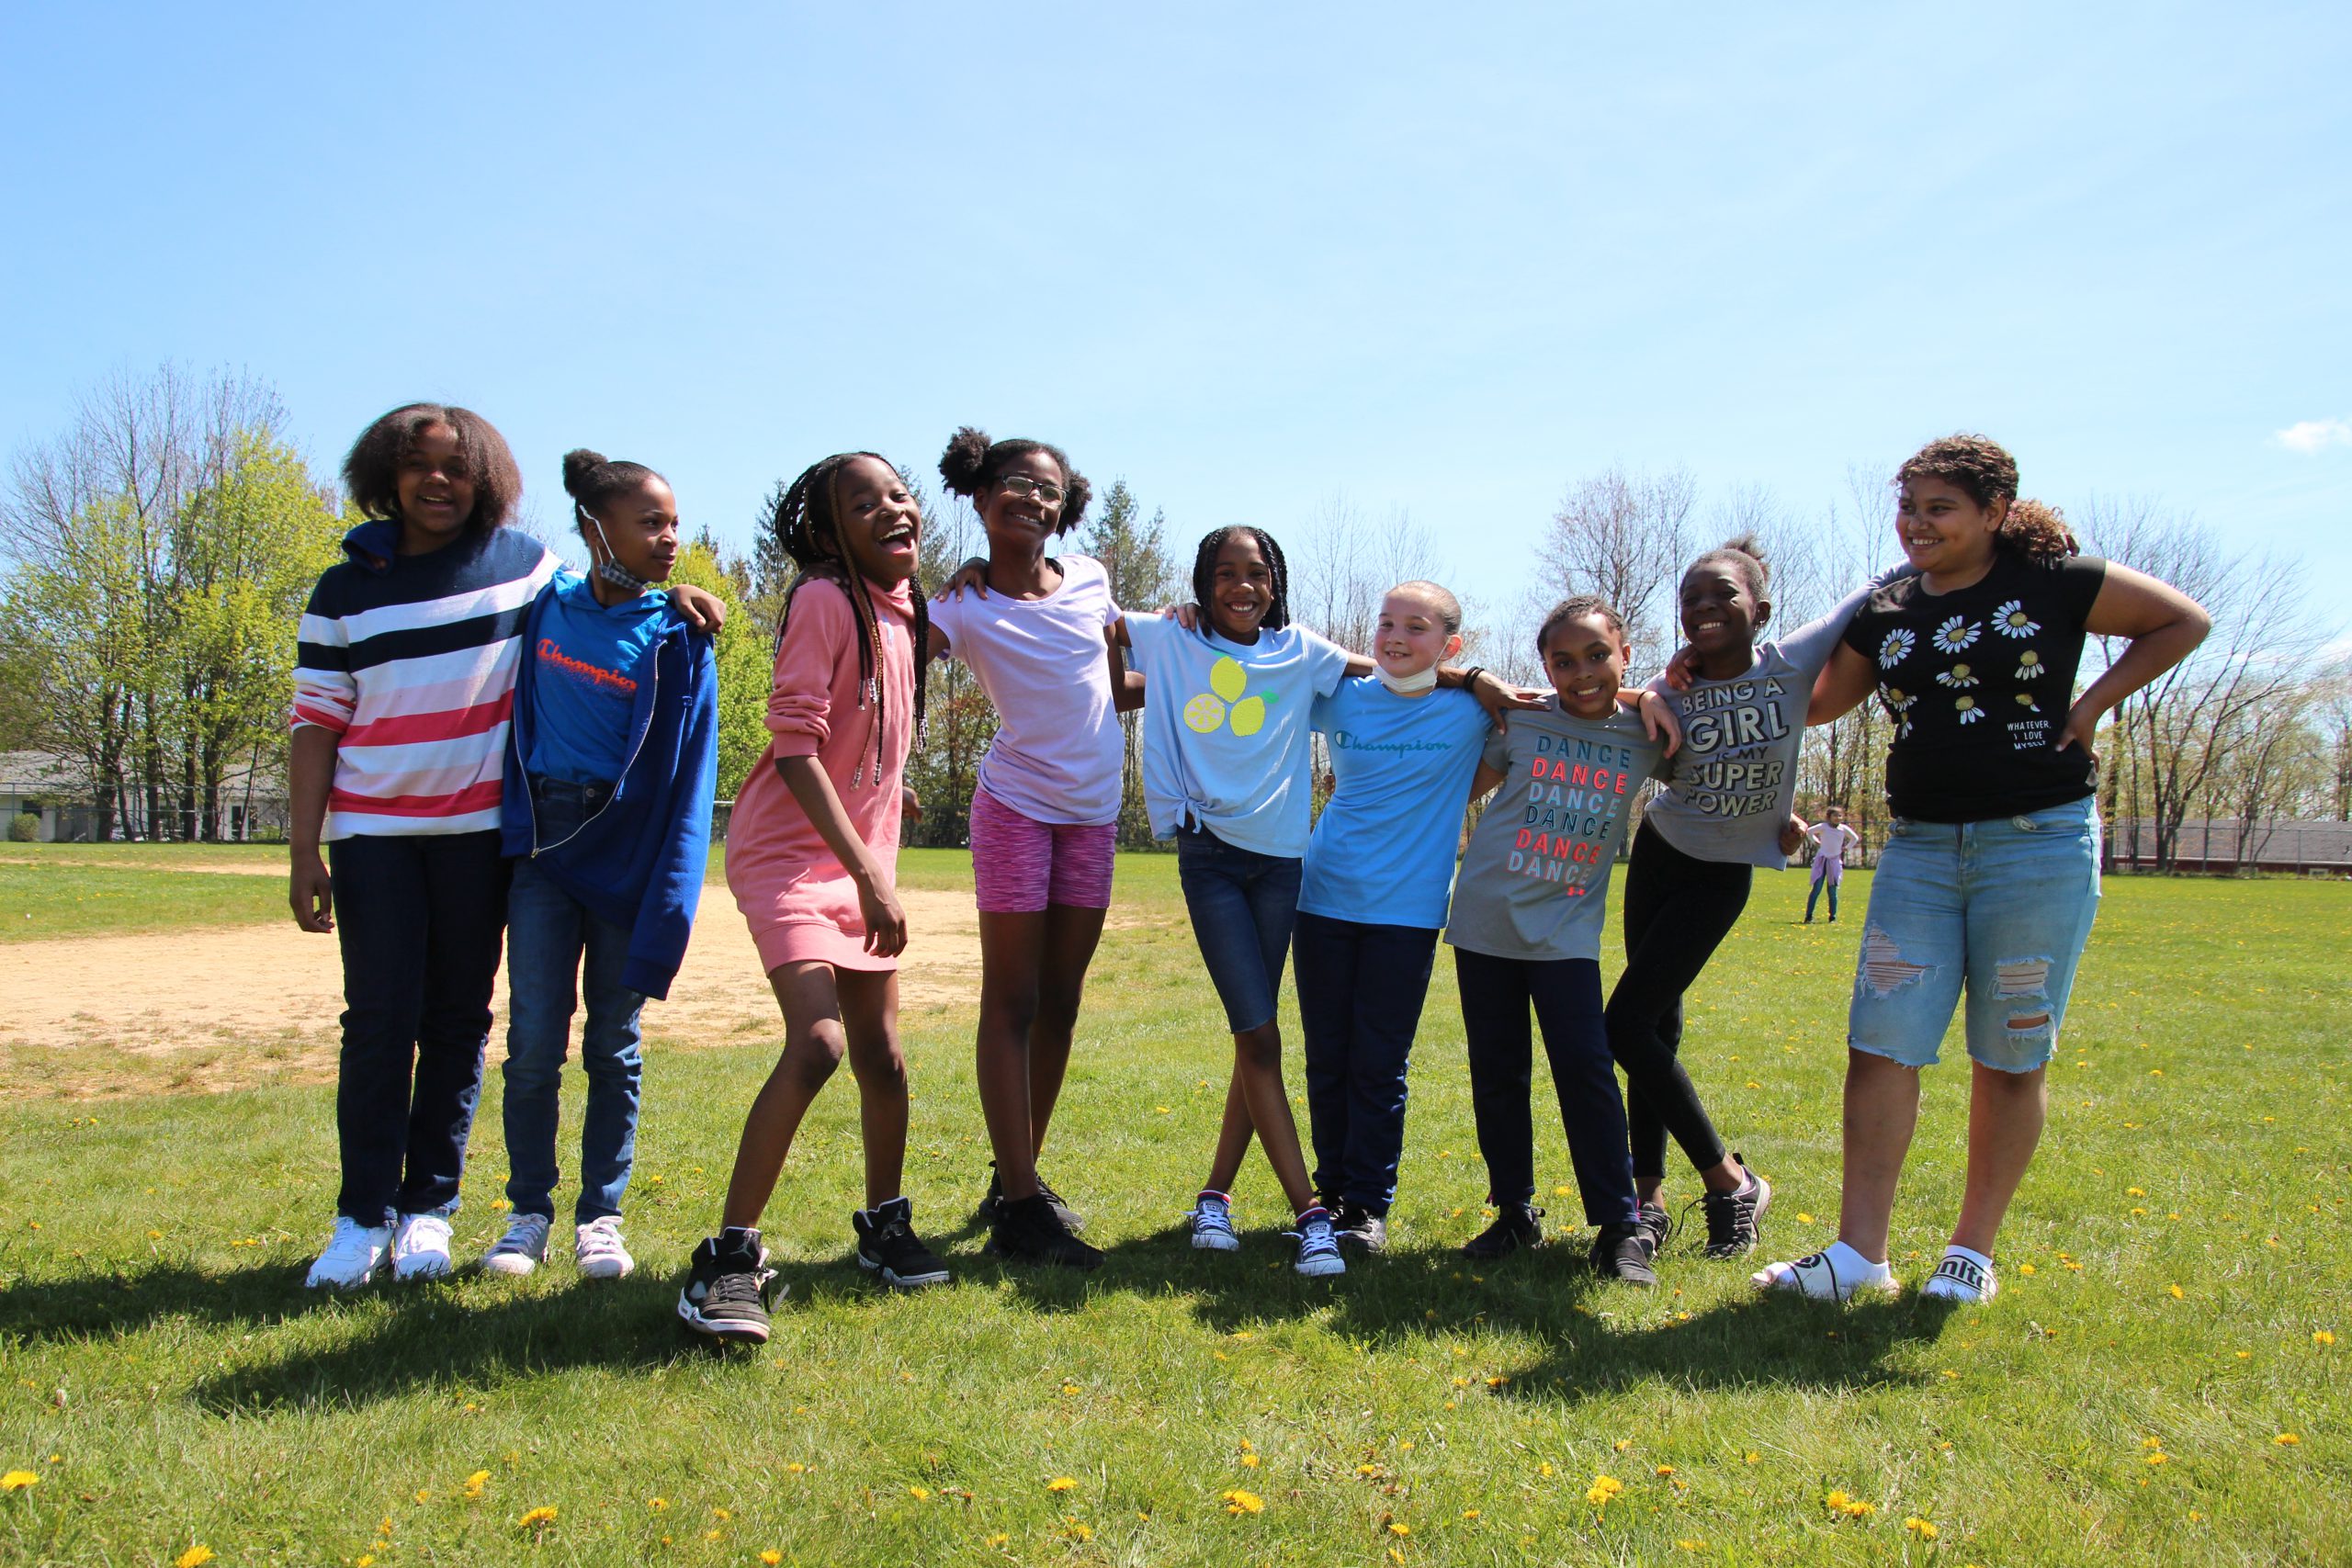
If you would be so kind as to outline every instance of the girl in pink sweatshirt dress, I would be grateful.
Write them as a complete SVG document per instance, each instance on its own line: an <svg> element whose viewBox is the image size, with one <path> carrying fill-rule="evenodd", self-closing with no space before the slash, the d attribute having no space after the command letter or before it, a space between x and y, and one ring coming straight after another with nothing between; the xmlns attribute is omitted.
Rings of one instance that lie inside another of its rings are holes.
<svg viewBox="0 0 2352 1568"><path fill-rule="evenodd" d="M804 470L778 503L773 526L800 573L787 597L767 716L772 742L741 791L728 835L727 880L748 922L786 1021L786 1047L746 1117L718 1234L697 1247L677 1311L687 1326L718 1339L759 1344L768 1338L770 1271L757 1227L800 1120L845 1055L860 1091L867 1205L853 1215L857 1262L893 1288L944 1283L948 1271L911 1230L911 1203L900 1191L908 1120L907 1081L897 1026L897 960L907 941L907 919L893 889L905 760L922 715L919 655L929 632L922 595L913 582L923 519L903 477L873 453L838 454Z"/></svg>

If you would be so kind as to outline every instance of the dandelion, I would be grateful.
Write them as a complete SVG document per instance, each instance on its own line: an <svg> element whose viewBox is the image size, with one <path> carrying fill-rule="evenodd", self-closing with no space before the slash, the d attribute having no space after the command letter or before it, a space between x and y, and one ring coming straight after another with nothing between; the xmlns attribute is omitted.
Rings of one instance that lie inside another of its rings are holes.
<svg viewBox="0 0 2352 1568"><path fill-rule="evenodd" d="M469 1475L462 1483L461 1494L469 1499L478 1499L483 1495L483 1491L491 1473L486 1470L480 1470Z"/></svg>
<svg viewBox="0 0 2352 1568"><path fill-rule="evenodd" d="M759 1552L759 1561L772 1568L780 1563L782 1560L781 1551L775 1549L768 1549Z"/></svg>
<svg viewBox="0 0 2352 1568"><path fill-rule="evenodd" d="M2182 1287L2177 1284L2167 1286L2168 1294L2174 1299L2178 1300L2185 1299L2185 1292Z"/></svg>
<svg viewBox="0 0 2352 1568"><path fill-rule="evenodd" d="M215 1554L209 1547L202 1544L192 1545L174 1561L174 1568L199 1568L213 1561Z"/></svg>
<svg viewBox="0 0 2352 1568"><path fill-rule="evenodd" d="M1076 1489L1078 1483L1074 1478L1068 1476L1058 1476L1047 1481L1046 1489L1052 1493L1066 1493Z"/></svg>
<svg viewBox="0 0 2352 1568"><path fill-rule="evenodd" d="M1244 1468L1258 1468L1261 1463L1261 1457L1255 1453L1247 1453L1239 1456L1239 1461Z"/></svg>
<svg viewBox="0 0 2352 1568"><path fill-rule="evenodd" d="M2143 1439L2143 1449L2153 1450L2162 1449L2162 1438L2154 1435Z"/></svg>
<svg viewBox="0 0 2352 1568"><path fill-rule="evenodd" d="M1815 1216L1809 1213L1800 1212L1797 1216L1799 1224L1811 1224L1815 1223Z"/></svg>
<svg viewBox="0 0 2352 1568"><path fill-rule="evenodd" d="M2291 1447L2298 1446L2301 1440L2299 1435L2290 1432L2282 1432L2274 1437L2274 1443L2282 1447Z"/></svg>
<svg viewBox="0 0 2352 1568"><path fill-rule="evenodd" d="M1675 1466L1662 1464L1655 1467L1655 1474L1661 1479L1672 1477L1676 1472Z"/></svg>
<svg viewBox="0 0 2352 1568"><path fill-rule="evenodd" d="M1868 1517L1877 1512L1875 1505L1851 1496L1840 1490L1832 1490L1824 1499L1825 1506L1833 1512L1847 1517L1857 1518Z"/></svg>
<svg viewBox="0 0 2352 1568"><path fill-rule="evenodd" d="M1093 1538L1094 1532L1091 1527L1072 1517L1066 1517L1062 1533L1065 1538L1081 1543L1090 1542Z"/></svg>
<svg viewBox="0 0 2352 1568"><path fill-rule="evenodd" d="M920 1485L911 1485L908 1488L910 1496L917 1501L927 1501L933 1495L929 1489Z"/></svg>
<svg viewBox="0 0 2352 1568"><path fill-rule="evenodd" d="M1539 1472L1543 1477L1549 1478L1555 1476L1555 1469L1550 1461L1543 1461L1539 1466Z"/></svg>
<svg viewBox="0 0 2352 1568"><path fill-rule="evenodd" d="M0 1491L12 1493L26 1490L40 1483L40 1478L36 1472L24 1470L12 1470L0 1476Z"/></svg>
<svg viewBox="0 0 2352 1568"><path fill-rule="evenodd" d="M2021 1275L2030 1277L2035 1274L2036 1269L2034 1265L2030 1263L2020 1264L2018 1271Z"/></svg>
<svg viewBox="0 0 2352 1568"><path fill-rule="evenodd" d="M2169 1462L2169 1456L2159 1450L2148 1454L2145 1459L2145 1464L2154 1467L2160 1467Z"/></svg>
<svg viewBox="0 0 2352 1568"><path fill-rule="evenodd" d="M1937 1526L1925 1518L1914 1516L1906 1517L1904 1523L1905 1529L1920 1540L1934 1540L1939 1533Z"/></svg>
<svg viewBox="0 0 2352 1568"><path fill-rule="evenodd" d="M1400 1521L1392 1521L1385 1526L1388 1533L1400 1538L1409 1537L1412 1532L1409 1525Z"/></svg>
<svg viewBox="0 0 2352 1568"><path fill-rule="evenodd" d="M2314 1344L2324 1348L2333 1346L2335 1342L2335 1337L2332 1331L2322 1329L2313 1331L2312 1337Z"/></svg>
<svg viewBox="0 0 2352 1568"><path fill-rule="evenodd" d="M797 1474L806 1472L807 1467L802 1461L787 1461L783 1468L788 1473Z"/></svg>
<svg viewBox="0 0 2352 1568"><path fill-rule="evenodd" d="M1263 1512L1264 1501L1256 1494L1238 1489L1223 1493L1220 1499L1226 1506L1226 1511L1230 1515L1254 1515Z"/></svg>
<svg viewBox="0 0 2352 1568"><path fill-rule="evenodd" d="M986 1537L983 1544L990 1548L1001 1548L1009 1544L1009 1533L998 1532Z"/></svg>
<svg viewBox="0 0 2352 1568"><path fill-rule="evenodd" d="M1621 1452L1626 1451L1632 1445L1632 1440L1628 1438L1620 1438L1615 1441L1613 1445L1614 1451Z"/></svg>
<svg viewBox="0 0 2352 1568"><path fill-rule="evenodd" d="M1596 1507L1604 1507L1611 1501L1623 1493L1624 1486L1622 1481L1605 1474L1599 1474L1586 1494L1588 1501Z"/></svg>
<svg viewBox="0 0 2352 1568"><path fill-rule="evenodd" d="M530 1508L516 1520L516 1528L520 1529L530 1529L543 1528L556 1521L558 1511L554 1506L542 1506Z"/></svg>
<svg viewBox="0 0 2352 1568"><path fill-rule="evenodd" d="M1464 1511L1461 1517L1465 1520L1476 1520L1482 1517L1481 1509L1472 1508Z"/></svg>

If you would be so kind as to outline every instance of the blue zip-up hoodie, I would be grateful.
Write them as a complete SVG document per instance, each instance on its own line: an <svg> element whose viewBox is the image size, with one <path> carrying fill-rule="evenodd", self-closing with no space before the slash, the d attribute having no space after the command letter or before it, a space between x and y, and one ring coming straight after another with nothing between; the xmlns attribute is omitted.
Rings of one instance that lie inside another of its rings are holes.
<svg viewBox="0 0 2352 1568"><path fill-rule="evenodd" d="M518 674L503 789L503 850L508 856L525 856L601 919L632 931L621 984L652 998L665 998L686 949L707 869L718 741L717 679L713 641L687 626L673 609L650 655L651 678L639 681L625 753L628 760L610 800L573 835L558 845L540 846L526 763L534 744L537 660L523 658ZM533 603L524 631L524 647L532 647L557 586L550 584Z"/></svg>

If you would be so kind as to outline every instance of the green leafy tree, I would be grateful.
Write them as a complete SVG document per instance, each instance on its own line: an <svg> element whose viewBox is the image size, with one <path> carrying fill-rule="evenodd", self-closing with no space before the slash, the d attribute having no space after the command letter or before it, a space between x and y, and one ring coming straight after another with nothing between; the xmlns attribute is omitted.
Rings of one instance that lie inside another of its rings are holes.
<svg viewBox="0 0 2352 1568"><path fill-rule="evenodd" d="M673 581L699 587L725 600L729 612L716 639L715 653L718 687L718 750L715 787L720 799L733 799L766 748L769 739L765 718L772 679L773 620L763 621L755 609L756 596L739 566L723 558L714 540L706 533L682 550L673 571Z"/></svg>

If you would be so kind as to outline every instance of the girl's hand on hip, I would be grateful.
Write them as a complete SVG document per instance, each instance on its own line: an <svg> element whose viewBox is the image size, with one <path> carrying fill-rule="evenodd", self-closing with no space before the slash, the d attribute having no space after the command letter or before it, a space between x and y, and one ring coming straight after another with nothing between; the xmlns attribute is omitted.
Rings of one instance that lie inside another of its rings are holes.
<svg viewBox="0 0 2352 1568"><path fill-rule="evenodd" d="M901 785L901 811L903 819L920 823L922 819L923 813L919 795L911 786Z"/></svg>
<svg viewBox="0 0 2352 1568"><path fill-rule="evenodd" d="M2071 709L2053 749L2062 751L2071 747L2078 748L2096 769L2098 762L2094 744L2101 711L2079 700Z"/></svg>
<svg viewBox="0 0 2352 1568"><path fill-rule="evenodd" d="M324 934L334 931L332 877L316 850L295 852L289 881L289 904L298 927L307 932Z"/></svg>

